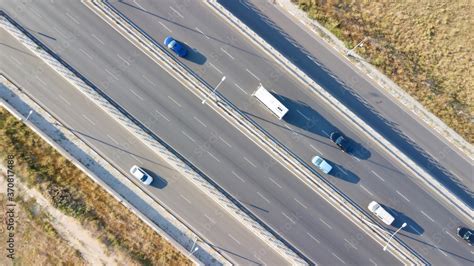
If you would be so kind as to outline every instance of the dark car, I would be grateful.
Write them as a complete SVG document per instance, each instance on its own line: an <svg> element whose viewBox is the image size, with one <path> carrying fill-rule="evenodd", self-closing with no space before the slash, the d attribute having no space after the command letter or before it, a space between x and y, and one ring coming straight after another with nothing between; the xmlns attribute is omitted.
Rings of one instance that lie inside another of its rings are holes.
<svg viewBox="0 0 474 266"><path fill-rule="evenodd" d="M458 226L457 231L458 236L465 240L469 245L472 245L474 242L474 231L463 227L459 227Z"/></svg>
<svg viewBox="0 0 474 266"><path fill-rule="evenodd" d="M170 36L169 36L164 39L164 45L168 48L175 52L178 56L183 57L185 57L186 56L188 52L184 45Z"/></svg>
<svg viewBox="0 0 474 266"><path fill-rule="evenodd" d="M335 131L330 134L330 139L343 151L348 152L349 150L349 142L347 138L341 133L337 131Z"/></svg>

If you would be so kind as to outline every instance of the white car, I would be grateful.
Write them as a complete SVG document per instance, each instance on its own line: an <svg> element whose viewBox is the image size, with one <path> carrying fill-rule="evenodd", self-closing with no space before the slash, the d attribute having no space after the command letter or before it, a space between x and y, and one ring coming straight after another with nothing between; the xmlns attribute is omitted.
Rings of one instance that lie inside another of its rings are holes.
<svg viewBox="0 0 474 266"><path fill-rule="evenodd" d="M139 167L135 165L133 165L130 170L130 173L136 178L144 184L146 185L150 185L153 181L153 178L142 169Z"/></svg>
<svg viewBox="0 0 474 266"><path fill-rule="evenodd" d="M391 225L395 219L392 215L385 210L381 205L374 201L373 201L368 205L368 209L373 213L386 224L389 225Z"/></svg>
<svg viewBox="0 0 474 266"><path fill-rule="evenodd" d="M311 162L323 172L327 174L332 170L332 166L319 156L314 156L311 161Z"/></svg>

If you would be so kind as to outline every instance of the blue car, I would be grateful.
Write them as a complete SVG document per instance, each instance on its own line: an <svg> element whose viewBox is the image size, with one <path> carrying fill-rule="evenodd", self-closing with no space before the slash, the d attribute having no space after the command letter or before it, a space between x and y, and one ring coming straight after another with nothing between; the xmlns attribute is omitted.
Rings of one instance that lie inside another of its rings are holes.
<svg viewBox="0 0 474 266"><path fill-rule="evenodd" d="M173 51L179 56L181 57L185 57L186 56L188 52L184 45L179 42L170 36L169 36L164 39L164 45Z"/></svg>

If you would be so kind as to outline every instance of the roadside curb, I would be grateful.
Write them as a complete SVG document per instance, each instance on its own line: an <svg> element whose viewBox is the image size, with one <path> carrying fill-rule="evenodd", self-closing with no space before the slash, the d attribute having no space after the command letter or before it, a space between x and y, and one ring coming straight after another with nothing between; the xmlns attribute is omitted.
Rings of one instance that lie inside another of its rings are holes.
<svg viewBox="0 0 474 266"><path fill-rule="evenodd" d="M344 43L318 22L309 18L306 13L289 0L275 0L276 3L285 11L298 19L312 32L317 35L349 61L359 70L376 82L378 86L395 99L403 106L421 120L426 123L426 126L435 130L440 136L444 138L461 152L467 156L474 161L474 146L468 142L456 132L444 123L444 122L429 111L409 94L371 64L367 62L354 51L351 52L352 57L346 55L350 49L345 47Z"/></svg>
<svg viewBox="0 0 474 266"><path fill-rule="evenodd" d="M307 85L310 90L320 97L320 99L343 117L350 123L354 125L361 131L368 135L372 139L383 149L416 177L420 181L437 193L444 202L455 208L458 213L467 219L471 219L473 212L469 207L457 197L449 191L440 183L414 162L407 156L378 133L325 90L276 50L257 34L221 5L215 0L204 0L213 11L220 16L258 47L273 59L298 80Z"/></svg>

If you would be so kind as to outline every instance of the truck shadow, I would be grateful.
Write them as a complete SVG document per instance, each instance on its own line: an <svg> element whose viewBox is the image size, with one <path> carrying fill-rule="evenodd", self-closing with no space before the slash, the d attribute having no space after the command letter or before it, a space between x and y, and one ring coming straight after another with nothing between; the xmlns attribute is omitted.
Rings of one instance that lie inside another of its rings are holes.
<svg viewBox="0 0 474 266"><path fill-rule="evenodd" d="M421 235L424 233L424 229L412 219L403 213L396 210L385 205L381 204L380 205L384 208L390 213L394 216L395 220L392 224L392 226L396 229L389 229L394 231L397 229L401 227L404 222L408 225L401 230L403 231L417 235Z"/></svg>

